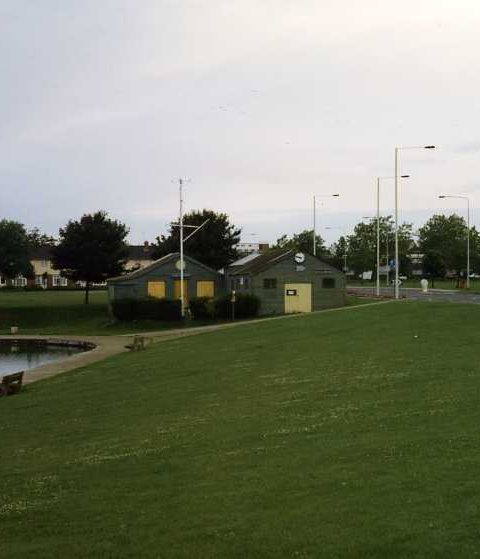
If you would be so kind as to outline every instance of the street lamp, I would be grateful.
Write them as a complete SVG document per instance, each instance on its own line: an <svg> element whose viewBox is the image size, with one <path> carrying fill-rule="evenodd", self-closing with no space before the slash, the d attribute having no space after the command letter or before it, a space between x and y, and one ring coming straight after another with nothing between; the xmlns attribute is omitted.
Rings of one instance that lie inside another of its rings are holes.
<svg viewBox="0 0 480 559"><path fill-rule="evenodd" d="M463 199L467 201L467 283L466 285L468 290L470 287L470 201L469 197L460 195L439 195L438 197L441 199L450 198L459 199Z"/></svg>
<svg viewBox="0 0 480 559"><path fill-rule="evenodd" d="M379 269L380 265L380 210L380 184L381 180L392 180L396 178L389 176L387 177L377 177L377 212L376 216L377 236L377 255L376 278L376 295L379 296L380 294L380 273ZM401 175L400 178L409 178L411 175Z"/></svg>
<svg viewBox="0 0 480 559"><path fill-rule="evenodd" d="M435 146L431 145L424 146L411 146L395 147L395 299L399 299L399 262L398 229L399 229L398 222L398 190L399 168L399 151L409 149L435 149Z"/></svg>
<svg viewBox="0 0 480 559"><path fill-rule="evenodd" d="M338 194L320 195L314 195L313 198L313 255L316 256L316 198L320 198L338 197L341 196L337 193Z"/></svg>

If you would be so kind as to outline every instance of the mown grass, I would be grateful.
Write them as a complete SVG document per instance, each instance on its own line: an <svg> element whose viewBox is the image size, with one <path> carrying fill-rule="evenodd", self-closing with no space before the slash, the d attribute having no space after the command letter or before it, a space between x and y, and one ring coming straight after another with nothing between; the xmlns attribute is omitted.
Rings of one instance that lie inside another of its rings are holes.
<svg viewBox="0 0 480 559"><path fill-rule="evenodd" d="M0 334L9 334L11 326L19 326L19 334L68 335L115 335L175 328L194 327L213 323L209 321L166 322L149 320L141 320L129 322L118 322L113 320L108 309L108 297L106 291L93 291L90 295L90 304L84 305L84 293L80 291L26 291L2 290L0 294ZM350 295L347 299L347 305L362 304L372 301Z"/></svg>
<svg viewBox="0 0 480 559"><path fill-rule="evenodd" d="M84 293L80 291L5 291L0 291L0 334L10 333L10 326L19 326L19 334L68 335L113 335L194 326L199 324L145 320L141 320L129 322L118 322L113 320L108 309L108 297L106 291L94 291L90 293L90 301L89 305L84 305Z"/></svg>
<svg viewBox="0 0 480 559"><path fill-rule="evenodd" d="M139 353L127 354L32 385L17 396L0 399L0 514L2 559L67 557L158 558L267 558L290 557L436 558L473 557L478 553L480 504L478 424L480 419L480 365L478 359L480 307L442 303L399 302L266 322L162 343Z"/></svg>

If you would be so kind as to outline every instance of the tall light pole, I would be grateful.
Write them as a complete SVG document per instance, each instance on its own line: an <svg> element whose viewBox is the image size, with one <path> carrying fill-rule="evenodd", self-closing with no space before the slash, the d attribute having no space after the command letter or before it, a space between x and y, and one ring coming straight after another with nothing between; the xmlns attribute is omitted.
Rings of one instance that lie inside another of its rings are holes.
<svg viewBox="0 0 480 559"><path fill-rule="evenodd" d="M380 294L380 236L380 184L382 180L392 180L396 177L388 177L377 177L377 189L376 193L377 211L376 215L377 237L377 255L376 278L376 295L379 296ZM401 175L400 179L401 178L409 178L411 175ZM388 260L387 263L388 266Z"/></svg>
<svg viewBox="0 0 480 559"><path fill-rule="evenodd" d="M398 191L399 169L399 151L409 149L435 149L435 146L431 145L425 146L409 146L395 147L395 299L399 299L399 260L398 231L399 227L398 222Z"/></svg>
<svg viewBox="0 0 480 559"><path fill-rule="evenodd" d="M313 240L312 238L313 244L313 255L316 256L316 198L338 197L341 196L337 193L338 194L320 195L314 195L313 198Z"/></svg>
<svg viewBox="0 0 480 559"><path fill-rule="evenodd" d="M461 195L439 195L438 197L441 199L450 198L459 199L463 199L467 201L467 281L466 285L468 290L470 287L470 201L469 197Z"/></svg>

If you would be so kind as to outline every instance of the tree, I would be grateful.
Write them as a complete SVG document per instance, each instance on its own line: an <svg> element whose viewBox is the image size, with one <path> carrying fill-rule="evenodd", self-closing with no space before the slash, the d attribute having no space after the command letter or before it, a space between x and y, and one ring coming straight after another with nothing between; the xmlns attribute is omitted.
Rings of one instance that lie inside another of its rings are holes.
<svg viewBox="0 0 480 559"><path fill-rule="evenodd" d="M353 234L347 237L349 260L349 266L358 274L368 270L376 271L377 233L377 226L376 219L371 219L368 223L360 222L355 226ZM399 244L399 249L400 269L403 273L407 273L411 267L411 263L408 257L414 247L414 242L412 236L412 225L404 222L399 228L398 234ZM380 217L379 223L380 233L381 265L387 264L386 254L387 242L388 244L389 261L394 258L394 223L391 216Z"/></svg>
<svg viewBox="0 0 480 559"><path fill-rule="evenodd" d="M346 236L341 236L336 243L332 244L329 250L331 256L330 259L330 263L337 268L346 272L348 268L348 260L347 262L349 248Z"/></svg>
<svg viewBox="0 0 480 559"><path fill-rule="evenodd" d="M46 234L40 232L39 228L35 227L27 232L29 243L31 248L50 247L54 246L55 242L54 238Z"/></svg>
<svg viewBox="0 0 480 559"><path fill-rule="evenodd" d="M184 245L185 254L189 255L202 263L215 269L223 268L232 262L238 257L237 246L240 241L241 230L230 223L229 217L223 213L219 213L205 209L201 211L193 211L185 215L183 219L184 225L199 226L208 219L208 223L192 236ZM152 257L159 258L170 253L179 251L180 236L179 227L171 225L168 235L162 235L156 239L157 245L153 246ZM184 237L194 230L190 227L185 229Z"/></svg>
<svg viewBox="0 0 480 559"><path fill-rule="evenodd" d="M85 281L85 304L88 304L90 287L92 282L101 282L112 276L120 275L123 271L128 255L128 246L124 242L129 230L123 223L110 219L104 211L99 211L95 213L83 215L79 221L69 221L66 226L59 231L59 244L52 249L53 257L53 267L62 271L62 275L76 281Z"/></svg>
<svg viewBox="0 0 480 559"><path fill-rule="evenodd" d="M34 274L33 267L30 261L30 246L27 232L23 224L13 221L4 219L0 221L0 272L2 276L10 279L15 277L21 275L27 278L33 278Z"/></svg>
<svg viewBox="0 0 480 559"><path fill-rule="evenodd" d="M294 234L291 238L286 235L281 236L276 242L274 246L276 248L288 248L313 255L313 230L303 230L302 232ZM325 243L321 236L317 234L316 237L316 254L319 256L323 256L328 255L328 250L325 245Z"/></svg>
<svg viewBox="0 0 480 559"><path fill-rule="evenodd" d="M468 230L464 218L453 214L449 216L441 215L435 215L427 221L425 225L419 230L419 249L423 254L423 260L425 271L433 277L443 277L448 270L455 272L458 278L466 270L467 252L467 236ZM473 226L470 230L470 239L471 269L478 269L479 264L480 244L479 234Z"/></svg>

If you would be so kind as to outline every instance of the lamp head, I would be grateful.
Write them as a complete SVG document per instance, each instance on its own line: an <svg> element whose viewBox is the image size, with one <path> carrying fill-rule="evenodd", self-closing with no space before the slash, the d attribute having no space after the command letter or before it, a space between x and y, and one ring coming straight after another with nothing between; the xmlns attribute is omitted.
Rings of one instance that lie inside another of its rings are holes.
<svg viewBox="0 0 480 559"><path fill-rule="evenodd" d="M443 199L447 197L444 195L439 195L438 198Z"/></svg>
<svg viewBox="0 0 480 559"><path fill-rule="evenodd" d="M437 147L433 145L428 145L423 147L425 148L423 149L434 149Z"/></svg>
<svg viewBox="0 0 480 559"><path fill-rule="evenodd" d="M337 197L341 196L337 193L338 194L332 194L332 197Z"/></svg>
<svg viewBox="0 0 480 559"><path fill-rule="evenodd" d="M401 175L400 178L410 178L410 175Z"/></svg>

